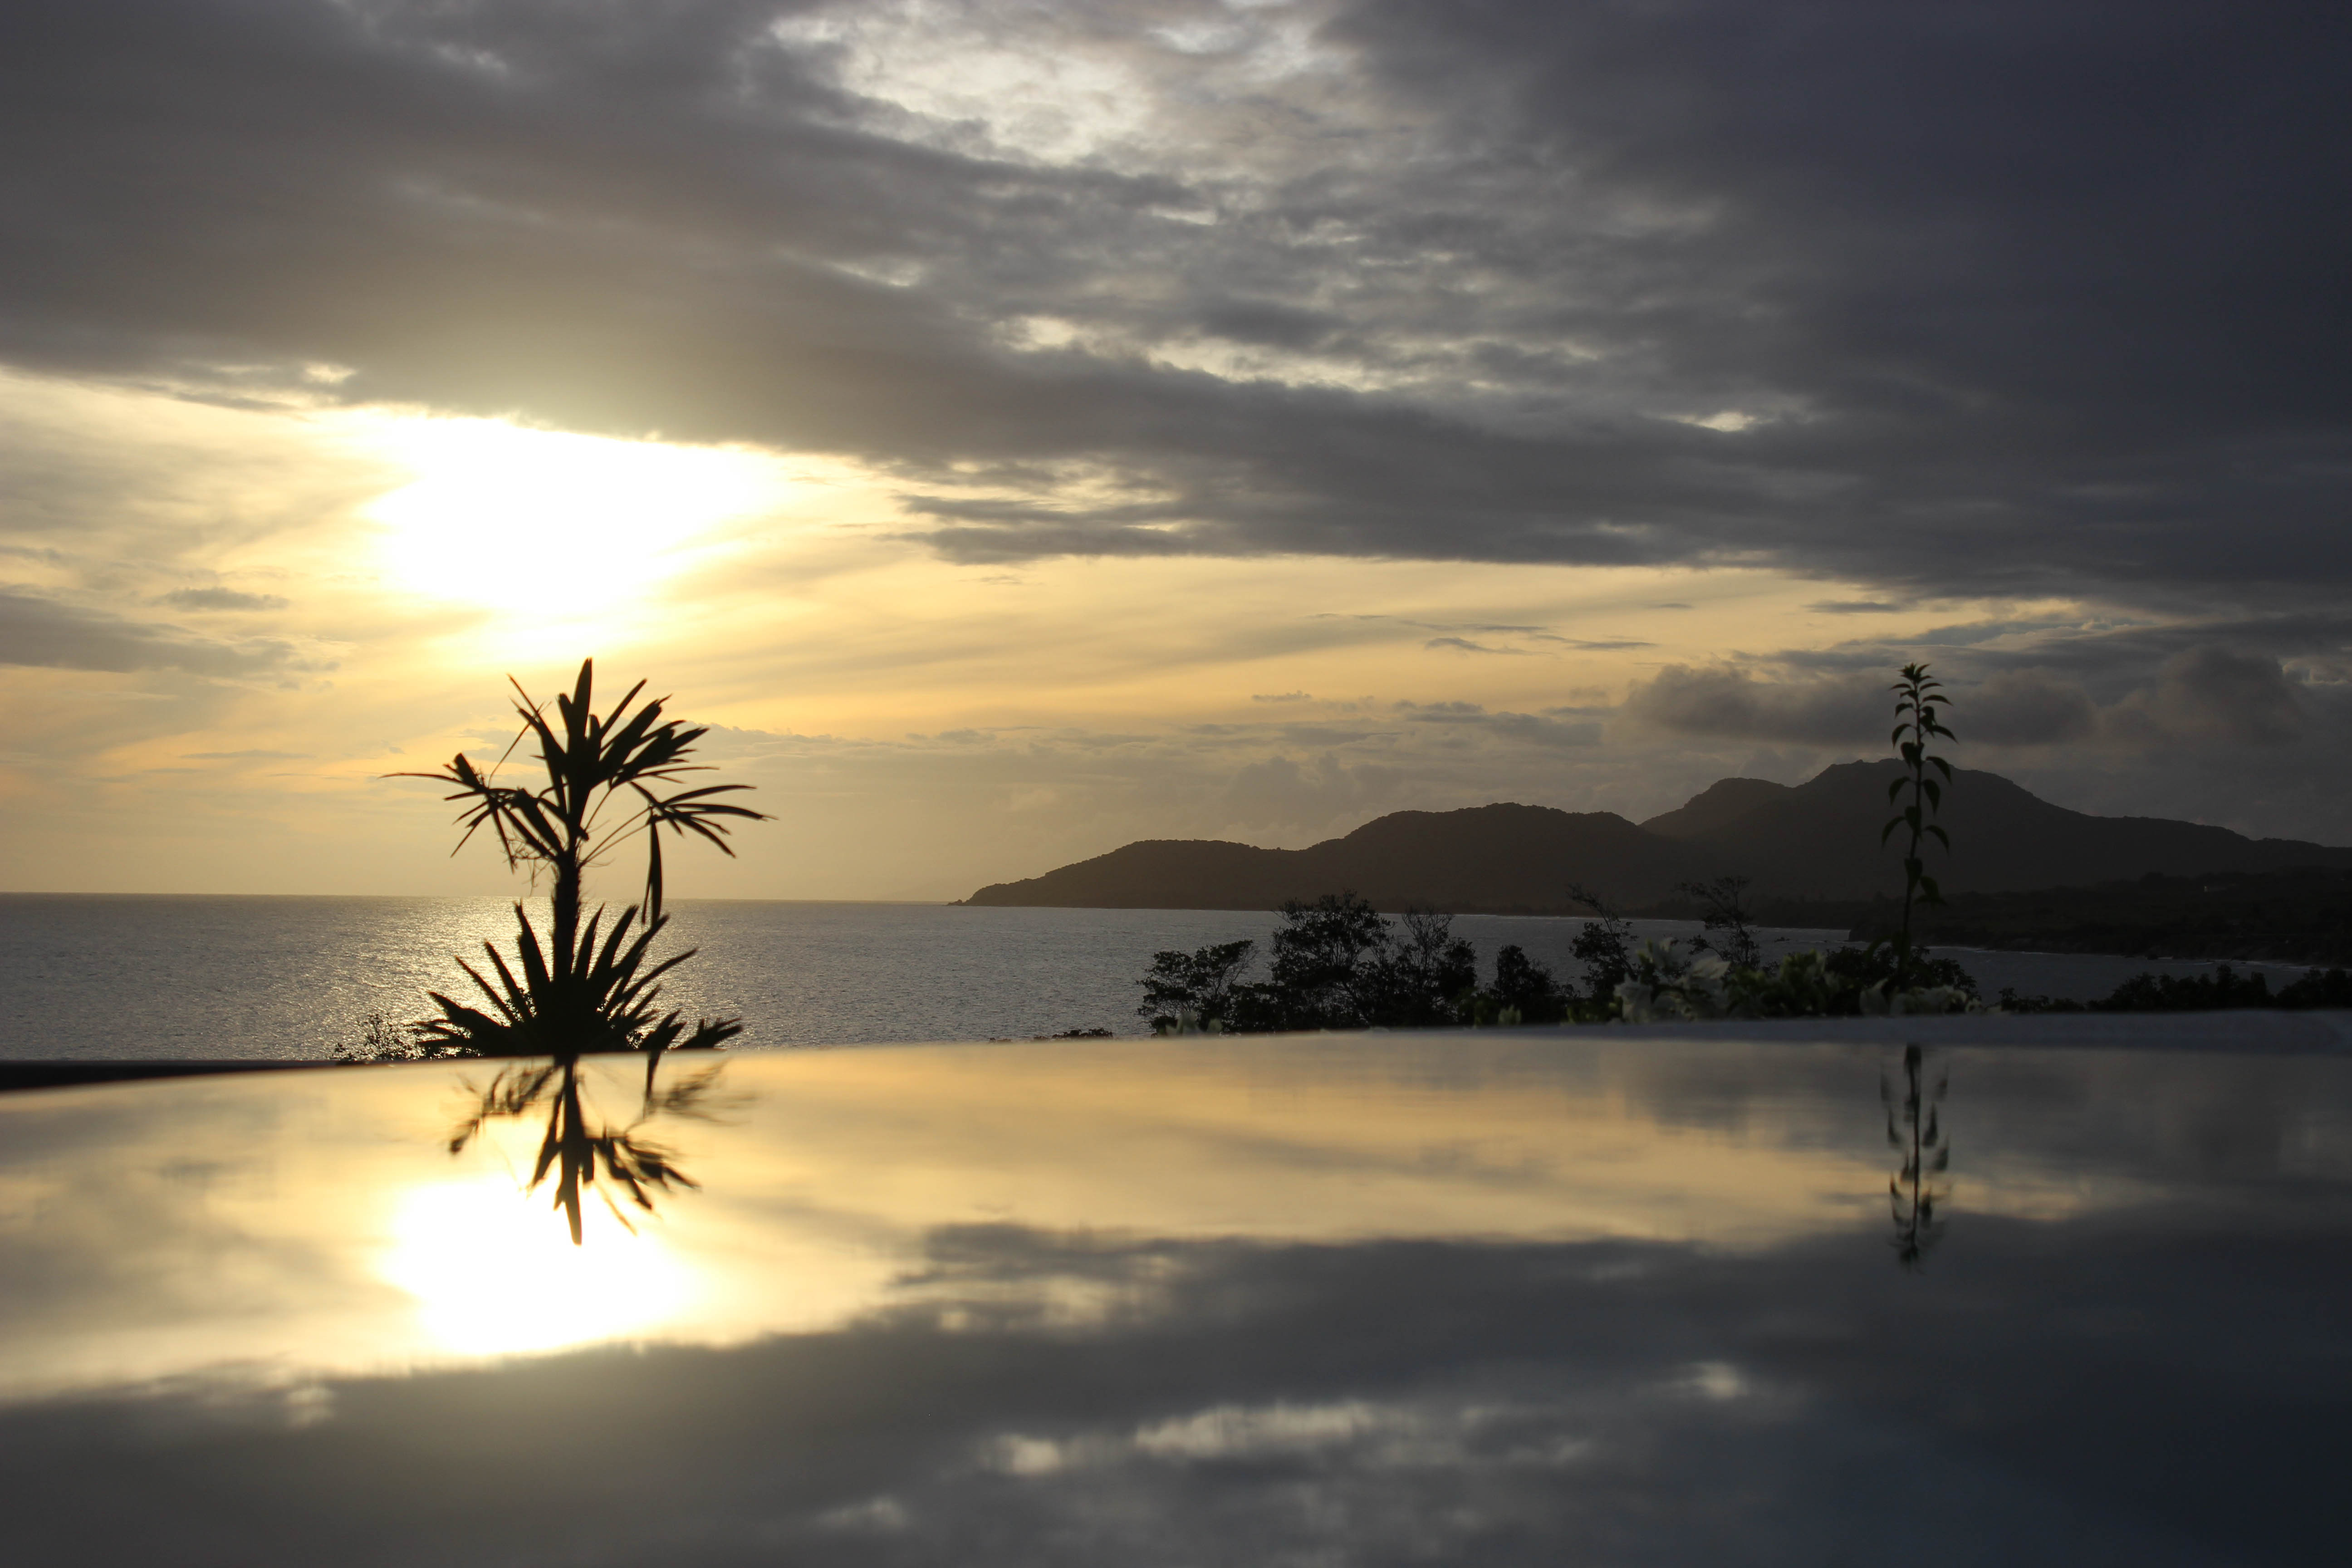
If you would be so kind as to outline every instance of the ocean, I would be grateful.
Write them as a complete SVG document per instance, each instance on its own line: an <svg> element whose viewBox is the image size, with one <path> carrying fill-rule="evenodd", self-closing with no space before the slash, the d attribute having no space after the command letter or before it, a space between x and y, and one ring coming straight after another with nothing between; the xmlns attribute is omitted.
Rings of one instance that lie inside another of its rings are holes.
<svg viewBox="0 0 2352 1568"><path fill-rule="evenodd" d="M372 1011L403 1021L429 1014L428 988L464 997L472 988L455 961L513 932L510 900L444 898L0 895L0 1059L319 1058L356 1037ZM678 900L664 951L700 950L666 983L664 1002L694 1016L740 1016L747 1026L737 1049L1030 1037L1089 1027L1141 1035L1137 982L1158 950L1266 936L1278 918L1264 911L1002 909L897 903ZM1951 949L1984 988L2092 998L2142 970L2201 973L2210 965L2069 954L1990 953ZM1458 916L1454 929L1477 945L1487 973L1499 947L1514 942L1568 978L1580 971L1567 951L1582 921L1561 918ZM1769 931L1769 952L1840 942L1839 931ZM1693 921L1634 921L1643 935L1687 936L1701 929ZM2302 969L2267 965L2274 987Z"/></svg>

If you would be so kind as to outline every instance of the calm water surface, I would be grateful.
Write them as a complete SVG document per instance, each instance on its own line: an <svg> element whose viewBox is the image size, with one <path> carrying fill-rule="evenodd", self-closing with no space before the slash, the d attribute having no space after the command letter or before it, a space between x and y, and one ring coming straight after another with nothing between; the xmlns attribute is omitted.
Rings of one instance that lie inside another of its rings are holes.
<svg viewBox="0 0 2352 1568"><path fill-rule="evenodd" d="M407 1019L429 1011L426 989L470 993L454 955L478 955L485 937L505 943L514 931L510 902L499 899L306 898L0 895L0 1058L317 1058L352 1036L371 1011ZM692 1016L740 1016L748 1026L742 1047L1024 1037L1094 1026L1139 1034L1137 980L1157 950L1265 936L1277 918L1263 911L995 909L904 904L688 900L675 906L673 945L700 951L667 985L666 1001ZM2094 997L2149 967L2187 973L2210 967L2113 957L1959 952L1988 994L2007 984L2027 993ZM1568 951L1581 921L1466 915L1455 926L1479 947L1487 972L1499 947L1514 942L1568 977L1580 972ZM1771 931L1769 951L1836 944L1842 931ZM1644 935L1690 935L1695 922L1640 921ZM2302 971L2273 965L2274 985Z"/></svg>
<svg viewBox="0 0 2352 1568"><path fill-rule="evenodd" d="M2352 1058L2172 1050L1893 1047L1651 1038L1591 1030L924 1046L751 1054L724 1060L702 1116L644 1112L631 1063L586 1068L593 1118L656 1142L696 1183L610 1211L589 1194L581 1247L529 1174L541 1135L536 1112L450 1151L478 1064L225 1078L0 1095L0 1507L12 1565L344 1568L1054 1568L1346 1565L2135 1568L2341 1563L2351 1531Z"/></svg>

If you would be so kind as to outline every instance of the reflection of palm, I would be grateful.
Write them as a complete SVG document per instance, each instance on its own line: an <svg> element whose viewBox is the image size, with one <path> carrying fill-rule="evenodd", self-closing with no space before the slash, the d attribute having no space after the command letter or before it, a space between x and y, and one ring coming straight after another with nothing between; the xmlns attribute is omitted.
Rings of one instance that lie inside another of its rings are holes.
<svg viewBox="0 0 2352 1568"><path fill-rule="evenodd" d="M724 1062L699 1069L657 1092L650 1071L638 1115L625 1125L591 1127L575 1060L543 1066L503 1068L486 1089L467 1088L478 1098L478 1108L450 1135L449 1152L461 1153L490 1121L522 1117L544 1100L548 1105L546 1129L528 1185L534 1191L554 1172L557 1179L555 1206L564 1212L573 1245L582 1243L582 1190L596 1184L600 1168L608 1184L598 1192L624 1226L635 1229L614 1199L613 1188L620 1188L641 1211L654 1211L654 1191L699 1187L676 1163L675 1152L638 1135L638 1130L663 1114L709 1120L728 1101L719 1091Z"/></svg>
<svg viewBox="0 0 2352 1568"><path fill-rule="evenodd" d="M1931 1089L1923 1086L1924 1057L1917 1044L1906 1047L1904 1064L1907 1089L1898 1107L1884 1077L1881 1083L1882 1100L1887 1109L1887 1137L1890 1144L1904 1153L1903 1166L1888 1184L1898 1265L1907 1269L1919 1267L1927 1252L1940 1237L1942 1222L1936 1217L1936 1205L1946 1194L1936 1188L1931 1175L1948 1170L1950 1152L1941 1132L1937 1110L1948 1087L1948 1076L1939 1076Z"/></svg>

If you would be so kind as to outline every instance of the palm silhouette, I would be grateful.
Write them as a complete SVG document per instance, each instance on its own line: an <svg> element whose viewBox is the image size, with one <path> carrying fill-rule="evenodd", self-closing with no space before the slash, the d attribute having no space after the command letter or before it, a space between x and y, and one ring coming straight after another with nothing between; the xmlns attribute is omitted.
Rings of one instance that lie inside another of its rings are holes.
<svg viewBox="0 0 2352 1568"><path fill-rule="evenodd" d="M491 1005L487 1012L433 991L443 1015L419 1025L420 1040L488 1056L548 1055L567 1062L590 1050L642 1050L650 1053L649 1070L665 1049L715 1046L741 1030L738 1020L700 1020L689 1035L677 1012L657 1015L658 980L692 952L647 963L652 942L666 926L661 833L696 834L730 855L729 819L765 820L763 814L716 798L751 787L738 784L677 788L685 774L709 770L685 760L706 731L663 717L664 698L636 705L646 683L639 681L602 718L593 710L593 660L585 660L572 693L556 695L557 723L516 683L522 728L498 763L485 772L461 752L441 772L401 773L456 785L446 799L462 802L460 848L488 825L511 868L550 873L552 924L545 944L520 902L513 965L488 942L483 944L498 983L459 961ZM582 923L584 872L642 834L646 840L646 866L643 904L627 906L608 923L602 908ZM527 741L535 741L547 783L537 789L498 783L499 768Z"/></svg>

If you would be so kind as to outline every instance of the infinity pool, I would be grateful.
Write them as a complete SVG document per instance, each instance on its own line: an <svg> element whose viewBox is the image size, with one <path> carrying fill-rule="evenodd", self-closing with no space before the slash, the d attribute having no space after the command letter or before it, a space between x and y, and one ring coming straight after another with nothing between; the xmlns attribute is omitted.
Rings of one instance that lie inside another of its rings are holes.
<svg viewBox="0 0 2352 1568"><path fill-rule="evenodd" d="M2352 1059L2337 1053L1968 1044L1949 1025L1920 1045L1604 1030L879 1047L665 1062L650 1108L633 1063L592 1062L562 1131L622 1156L652 1207L597 1165L572 1241L560 1154L530 1187L561 1082L449 1149L494 1074L426 1066L130 1084L0 1095L0 1501L14 1563L199 1564L2260 1563L2342 1562L2352 1514Z"/></svg>

